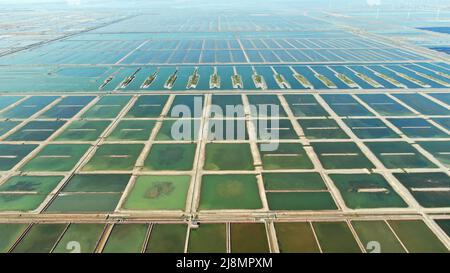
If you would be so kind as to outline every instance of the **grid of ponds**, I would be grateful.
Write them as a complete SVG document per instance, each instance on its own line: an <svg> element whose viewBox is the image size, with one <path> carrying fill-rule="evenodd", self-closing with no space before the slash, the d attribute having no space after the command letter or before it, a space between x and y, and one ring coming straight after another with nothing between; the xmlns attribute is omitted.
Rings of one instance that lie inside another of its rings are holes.
<svg viewBox="0 0 450 273"><path fill-rule="evenodd" d="M228 213L249 212L299 213L314 211L327 213L373 209L387 209L413 211L416 205L430 211L449 208L449 166L450 140L448 128L437 120L450 119L450 107L444 93L327 94L156 95L123 95L1 96L0 123L0 212L57 214L166 213L179 216L188 210L206 214L221 211ZM261 113L259 107L268 104L281 108L280 114ZM225 108L241 104L241 111L227 112Z"/></svg>
<svg viewBox="0 0 450 273"><path fill-rule="evenodd" d="M379 250L383 252L448 252L450 244L450 135L450 66L445 60L432 54L345 29L328 21L304 15L216 15L176 16L153 14L135 15L110 23L104 18L102 27L0 56L0 235L0 252L176 252L225 252L234 253L277 252L370 252ZM0 34L0 54L6 40ZM268 105L279 114L263 111ZM101 25L87 21L84 27ZM228 106L243 106L228 112Z"/></svg>
<svg viewBox="0 0 450 273"><path fill-rule="evenodd" d="M191 227L182 222L176 223L161 222L149 223L42 223L26 224L22 223L0 224L2 235L0 239L0 253L10 252L15 253L70 253L75 251L81 253L185 253L259 253L280 252L284 253L315 252L331 253L350 252L358 253L375 251L385 253L448 252L448 250L426 223L417 217L409 219L391 219L361 220L353 219L334 221L308 221L242 222L206 222L195 227ZM378 249L374 250L371 245L373 241L379 242ZM441 218L436 222L445 224Z"/></svg>
<svg viewBox="0 0 450 273"><path fill-rule="evenodd" d="M327 31L279 31L269 34L259 31L236 32L232 31L192 31L187 33L173 32L136 32L130 33L117 31L101 32L104 28L97 31L84 33L14 54L10 54L0 59L0 64L121 64L215 64L238 63L274 63L307 62L397 61L412 60L421 61L429 59L412 51L335 28ZM126 20L110 25L119 29L121 24L129 24L131 20Z"/></svg>
<svg viewBox="0 0 450 273"><path fill-rule="evenodd" d="M393 63L389 64L381 63L366 64L356 63L343 63L315 64L311 62L289 64L285 63L276 64L206 65L202 64L196 65L183 64L175 65L131 65L125 66L89 65L75 66L71 65L45 66L0 66L0 91L5 92L35 92L39 91L52 92L64 92L85 91L106 92L110 91L125 92L135 91L148 92L154 92L159 90L174 91L244 90L323 90L344 89L348 90L405 89L446 88L450 87L450 70L444 63L432 62Z"/></svg>

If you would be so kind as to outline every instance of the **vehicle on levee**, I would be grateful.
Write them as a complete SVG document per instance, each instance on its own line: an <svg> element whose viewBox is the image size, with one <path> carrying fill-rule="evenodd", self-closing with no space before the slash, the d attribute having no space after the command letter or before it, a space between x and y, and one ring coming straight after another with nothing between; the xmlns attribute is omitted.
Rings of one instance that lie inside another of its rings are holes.
<svg viewBox="0 0 450 273"><path fill-rule="evenodd" d="M314 89L314 86L310 83L308 79L302 75L297 73L296 73L292 76L304 87L310 89Z"/></svg>
<svg viewBox="0 0 450 273"><path fill-rule="evenodd" d="M198 72L198 66L194 71L192 75L189 78L186 88L189 89L195 89L197 86L199 82L200 76Z"/></svg>
<svg viewBox="0 0 450 273"><path fill-rule="evenodd" d="M166 82L165 81L164 88L168 89L172 89L176 80L177 80L178 74L177 76L178 72L178 67L172 75L170 75L170 76Z"/></svg>
<svg viewBox="0 0 450 273"><path fill-rule="evenodd" d="M119 86L120 89L124 89L124 88L128 87L129 84L136 78L136 74L140 72L141 68L138 68L133 74L124 79L120 85Z"/></svg>
<svg viewBox="0 0 450 273"><path fill-rule="evenodd" d="M274 78L278 85L281 89L290 89L291 87L289 83L286 80L282 74L276 73L274 74Z"/></svg>
<svg viewBox="0 0 450 273"><path fill-rule="evenodd" d="M155 80L156 79L159 72L159 67L155 72L146 79L141 86L141 89L145 89L150 87L151 85Z"/></svg>

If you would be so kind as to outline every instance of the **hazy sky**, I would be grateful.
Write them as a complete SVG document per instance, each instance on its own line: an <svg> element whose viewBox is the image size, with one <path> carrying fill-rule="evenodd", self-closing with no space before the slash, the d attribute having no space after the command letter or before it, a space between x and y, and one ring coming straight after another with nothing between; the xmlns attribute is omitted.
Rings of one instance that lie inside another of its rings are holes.
<svg viewBox="0 0 450 273"><path fill-rule="evenodd" d="M121 2L125 3L130 2L151 2L155 0L95 0L0 0L0 4L11 4L13 3L19 5L19 4L40 3L65 3L63 2L69 3L80 2L84 4L94 3ZM429 4L435 3L448 4L448 0L331 0L337 4L335 1L341 1L346 2L350 1L354 3L375 3L380 2L381 4L404 3ZM260 0L257 2L275 2L280 0ZM319 0L316 2L327 2L330 0ZM298 2L302 2L302 0L297 0ZM194 2L196 0L190 0ZM241 0L245 2L247 0ZM165 1L170 2L170 0ZM176 2L175 0L171 2ZM161 2L157 0L156 0L156 1Z"/></svg>
<svg viewBox="0 0 450 273"><path fill-rule="evenodd" d="M397 6L407 6L411 7L416 6L437 6L450 8L449 0L313 0L227 0L0 0L0 5L19 7L23 5L37 4L38 5L47 4L40 7L47 6L53 4L60 7L69 6L103 7L104 6L114 7L133 6L146 6L152 3L158 2L165 5L176 7L177 3L188 3L191 5L219 6L224 4L230 7L234 5L237 7L256 3L258 7L265 6L278 5L284 3L287 8L290 4L294 6L304 5L304 7L308 7L321 8L325 9L332 6L335 8L344 6L349 7L360 7L358 8L378 6L390 8Z"/></svg>

